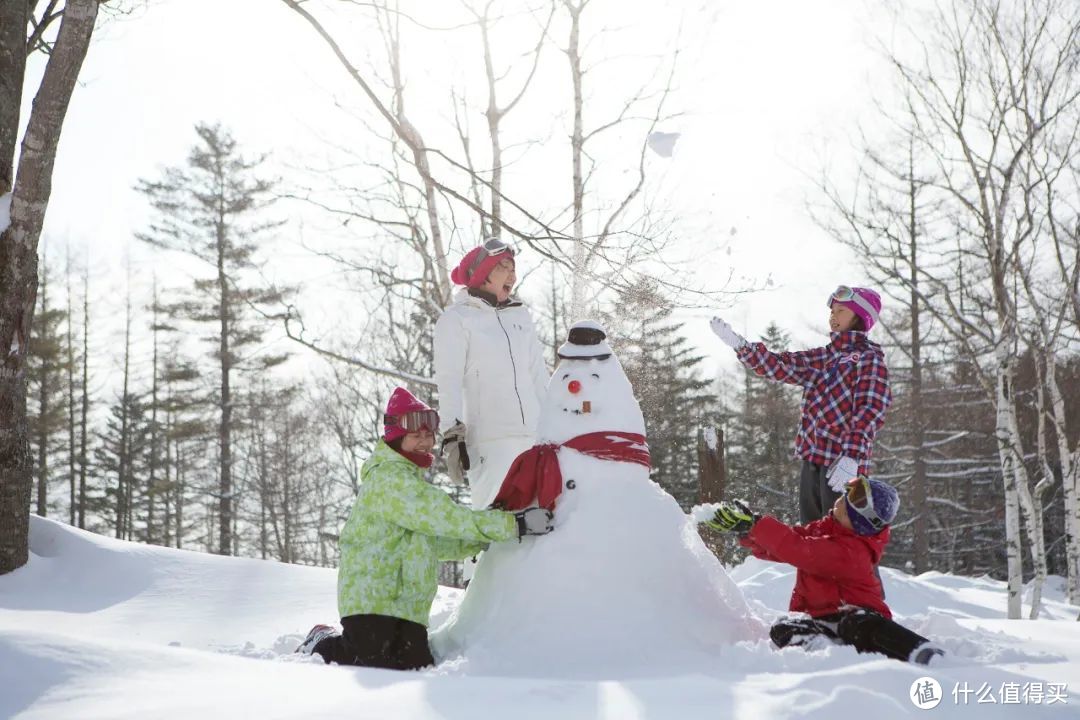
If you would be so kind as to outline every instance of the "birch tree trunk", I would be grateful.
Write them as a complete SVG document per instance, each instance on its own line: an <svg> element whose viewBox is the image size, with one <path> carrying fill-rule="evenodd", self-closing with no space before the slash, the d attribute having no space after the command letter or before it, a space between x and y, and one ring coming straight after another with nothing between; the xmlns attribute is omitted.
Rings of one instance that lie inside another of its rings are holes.
<svg viewBox="0 0 1080 720"><path fill-rule="evenodd" d="M576 321L584 316L584 305L586 274L585 262L586 252L584 237L584 194L583 159L584 140L583 119L583 75L580 51L580 16L588 0L575 4L569 0L564 0L571 19L568 47L566 51L570 66L573 95L573 128L571 138L572 184L573 199L572 240L574 244L572 254L573 276L571 286L570 319Z"/></svg>
<svg viewBox="0 0 1080 720"><path fill-rule="evenodd" d="M1071 604L1080 605L1080 502L1078 502L1078 474L1077 469L1080 462L1080 446L1070 452L1066 430L1066 416L1065 401L1056 376L1056 365L1052 364L1047 371L1047 385L1050 396L1050 407L1062 476L1065 522L1067 569L1067 598Z"/></svg>
<svg viewBox="0 0 1080 720"><path fill-rule="evenodd" d="M1007 614L1010 619L1020 619L1022 610L1022 580L1023 566L1020 525L1019 495L1014 465L1016 461L1009 445L1007 408L1011 405L1012 357L1000 358L997 375L996 430L1004 487L1006 530L1005 535L1007 570Z"/></svg>
<svg viewBox="0 0 1080 720"><path fill-rule="evenodd" d="M490 217L486 219L480 215L481 228L487 228L484 234L491 237L502 238L503 169L503 153L500 128L502 121L521 99L534 77L554 12L554 5L533 51L532 69L512 99L503 107L499 105L497 88L498 76L494 64L490 34L492 1L488 1L482 13L474 13L480 30L488 92L488 103L485 113L487 122L491 156Z"/></svg>

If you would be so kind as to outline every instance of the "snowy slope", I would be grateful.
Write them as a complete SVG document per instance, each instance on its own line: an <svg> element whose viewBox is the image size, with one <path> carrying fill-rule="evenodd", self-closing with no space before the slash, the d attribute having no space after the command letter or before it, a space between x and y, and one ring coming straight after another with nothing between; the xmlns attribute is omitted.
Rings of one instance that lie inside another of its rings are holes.
<svg viewBox="0 0 1080 720"><path fill-rule="evenodd" d="M310 624L336 619L334 571L215 556L131 544L91 535L51 521L32 518L30 564L0 579L0 718L460 718L464 719L641 718L828 718L867 717L877 720L923 715L908 698L912 683L925 674L940 682L945 698L931 711L936 717L1006 718L1080 718L1080 629L1075 608L1063 603L1060 581L1049 586L1045 618L1035 622L1003 620L1004 586L994 581L928 573L918 578L883 570L889 601L901 620L939 641L951 655L945 663L928 670L834 646L813 651L772 649L765 638L729 647L701 672L673 677L660 666L652 677L605 679L507 678L474 675L451 665L416 673L322 666L321 661L290 653ZM786 568L752 559L730 570L756 614L768 621L783 611L794 578ZM1044 698L1006 705L1010 684L1042 683ZM973 691L986 686L995 696L996 704L978 703L974 692L966 705L954 703L952 689L965 683ZM448 589L439 594L432 624L437 626L459 601L460 593ZM1049 683L1066 683L1067 703L1048 704ZM566 638L567 656L574 654L574 637Z"/></svg>

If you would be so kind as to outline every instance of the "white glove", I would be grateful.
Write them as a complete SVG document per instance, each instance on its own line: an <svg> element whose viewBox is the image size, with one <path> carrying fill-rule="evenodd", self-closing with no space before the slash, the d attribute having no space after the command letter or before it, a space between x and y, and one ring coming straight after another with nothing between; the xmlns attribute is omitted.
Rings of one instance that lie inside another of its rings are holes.
<svg viewBox="0 0 1080 720"><path fill-rule="evenodd" d="M465 441L466 429L463 423L459 422L443 433L443 439L442 450L446 460L448 474L457 486L465 484L466 473L470 468L470 463Z"/></svg>
<svg viewBox="0 0 1080 720"><path fill-rule="evenodd" d="M712 330L722 341L733 349L737 350L747 344L745 339L741 336L734 332L730 325L722 319L718 317L713 317L710 324Z"/></svg>
<svg viewBox="0 0 1080 720"><path fill-rule="evenodd" d="M844 492L848 483L857 477L858 469L858 462L853 458L846 456L841 456L831 467L826 474L830 488L835 492L842 493Z"/></svg>

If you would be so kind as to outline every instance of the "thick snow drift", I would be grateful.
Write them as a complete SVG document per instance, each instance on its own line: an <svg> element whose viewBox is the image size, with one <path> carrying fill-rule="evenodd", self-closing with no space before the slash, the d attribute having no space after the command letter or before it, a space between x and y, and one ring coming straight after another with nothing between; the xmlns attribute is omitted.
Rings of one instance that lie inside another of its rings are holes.
<svg viewBox="0 0 1080 720"><path fill-rule="evenodd" d="M133 544L95 536L52 521L32 517L30 565L0 578L0 717L67 719L315 718L394 719L467 718L474 720L577 718L715 720L719 717L816 718L834 720L856 713L879 720L923 716L908 698L913 682L926 675L938 680L945 696L932 712L938 718L1063 718L1077 716L1080 689L1080 623L1075 622L1077 608L1063 603L1063 581L1056 577L1047 589L1044 620L1005 621L1005 587L996 581L928 573L915 578L886 568L882 571L892 606L903 622L941 642L950 655L942 667L920 668L832 645L809 653L795 648L777 652L763 639L728 645L708 670L673 677L662 667L649 677L595 681L566 672L517 678L487 676L453 663L415 673L329 666L291 653L310 625L335 619L335 575L334 571L199 554ZM787 568L750 559L729 572L757 613L770 619L784 611L794 577ZM460 599L457 591L441 590L431 622L438 626ZM1030 690L1027 703L1003 704L999 696L1013 685ZM996 696L993 705L962 694L985 686ZM1048 698L1050 684L1066 685L1068 705ZM1038 686L1045 692L1039 703L1030 691Z"/></svg>

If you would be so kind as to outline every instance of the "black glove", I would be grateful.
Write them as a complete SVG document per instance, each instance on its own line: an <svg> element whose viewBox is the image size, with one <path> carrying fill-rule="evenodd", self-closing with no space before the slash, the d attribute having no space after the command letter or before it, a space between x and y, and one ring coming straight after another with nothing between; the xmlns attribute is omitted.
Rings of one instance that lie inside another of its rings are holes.
<svg viewBox="0 0 1080 720"><path fill-rule="evenodd" d="M446 460L448 474L457 485L465 484L465 474L470 468L470 463L465 441L466 429L464 423L458 422L443 433L442 452Z"/></svg>
<svg viewBox="0 0 1080 720"><path fill-rule="evenodd" d="M553 513L549 510L537 507L533 507L525 510L513 513L516 519L519 539L527 535L542 535L550 533L553 529Z"/></svg>
<svg viewBox="0 0 1080 720"><path fill-rule="evenodd" d="M705 522L707 526L717 531L724 533L732 532L742 534L749 532L758 518L745 503L739 500L730 502L726 501L720 503L720 507L715 513L712 519Z"/></svg>

